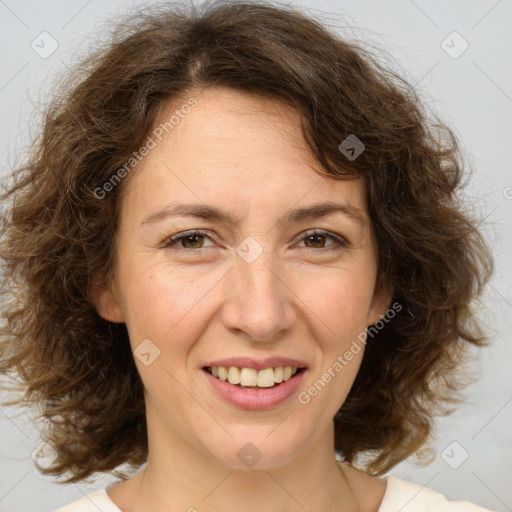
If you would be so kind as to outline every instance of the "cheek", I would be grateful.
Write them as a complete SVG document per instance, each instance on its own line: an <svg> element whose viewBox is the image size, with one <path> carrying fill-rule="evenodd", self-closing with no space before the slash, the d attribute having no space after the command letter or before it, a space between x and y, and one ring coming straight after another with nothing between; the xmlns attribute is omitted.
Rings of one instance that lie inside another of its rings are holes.
<svg viewBox="0 0 512 512"><path fill-rule="evenodd" d="M308 313L316 328L314 335L317 342L318 365L310 377L309 385L301 398L303 403L311 403L316 415L326 421L334 416L345 400L359 371L365 349L365 332L367 325L368 310L371 298L372 287L362 280L356 278L355 274L351 278L325 280L322 293L318 289L315 295L310 294L309 299L303 302L315 305L311 308L315 314ZM322 279L317 284L322 285Z"/></svg>
<svg viewBox="0 0 512 512"><path fill-rule="evenodd" d="M371 272L358 272L352 268L338 271L315 275L314 279L304 280L296 290L298 295L305 306L304 313L321 329L317 333L320 339L331 342L337 345L341 342L346 342L359 334L367 325L368 311L371 303L373 291L373 283L371 279Z"/></svg>
<svg viewBox="0 0 512 512"><path fill-rule="evenodd" d="M213 272L205 273L198 272L192 278L190 272L185 273L176 268L171 269L158 266L147 268L143 265L137 266L125 265L125 286L123 292L123 309L125 313L126 324L132 341L132 345L136 345L140 339L150 338L159 346L163 346L171 340L174 347L179 347L183 332L187 333L187 337L192 339L196 331L200 331L208 319L208 309L211 308L212 292L220 276Z"/></svg>

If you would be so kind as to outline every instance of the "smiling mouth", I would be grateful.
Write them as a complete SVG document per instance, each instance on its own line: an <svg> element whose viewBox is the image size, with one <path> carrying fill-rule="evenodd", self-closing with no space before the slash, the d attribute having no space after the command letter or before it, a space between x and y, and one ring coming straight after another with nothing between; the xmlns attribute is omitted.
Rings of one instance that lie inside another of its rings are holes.
<svg viewBox="0 0 512 512"><path fill-rule="evenodd" d="M206 366L202 369L219 380L224 381L236 387L243 389L255 389L274 388L287 381L306 368L285 366L257 370L253 368L227 367L223 366L213 367Z"/></svg>

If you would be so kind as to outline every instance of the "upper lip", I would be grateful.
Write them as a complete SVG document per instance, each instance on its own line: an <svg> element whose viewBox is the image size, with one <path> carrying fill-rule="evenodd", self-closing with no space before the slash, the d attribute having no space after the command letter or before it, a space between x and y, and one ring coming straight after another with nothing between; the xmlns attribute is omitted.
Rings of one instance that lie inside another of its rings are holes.
<svg viewBox="0 0 512 512"><path fill-rule="evenodd" d="M217 367L221 366L225 367L252 368L258 370L269 368L283 367L287 366L304 368L308 367L305 363L297 359L282 357L272 357L260 360L253 359L253 358L240 356L239 357L228 358L210 361L202 366L205 367Z"/></svg>

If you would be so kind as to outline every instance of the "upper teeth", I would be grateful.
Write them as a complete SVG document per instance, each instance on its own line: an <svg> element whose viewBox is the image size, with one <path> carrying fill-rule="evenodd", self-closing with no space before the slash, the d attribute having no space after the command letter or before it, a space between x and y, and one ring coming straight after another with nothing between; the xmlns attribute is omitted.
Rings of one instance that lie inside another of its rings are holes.
<svg viewBox="0 0 512 512"><path fill-rule="evenodd" d="M298 367L284 366L286 367L267 368L259 371L255 369L243 367L244 368L218 366L220 367L211 367L211 372L213 376L234 385L266 387L272 387L276 383L280 383L289 380L297 371Z"/></svg>

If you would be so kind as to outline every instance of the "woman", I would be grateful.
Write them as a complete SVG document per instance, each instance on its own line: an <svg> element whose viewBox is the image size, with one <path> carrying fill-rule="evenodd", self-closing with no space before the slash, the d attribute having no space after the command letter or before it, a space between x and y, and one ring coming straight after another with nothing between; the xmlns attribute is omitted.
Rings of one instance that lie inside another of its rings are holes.
<svg viewBox="0 0 512 512"><path fill-rule="evenodd" d="M429 442L435 415L457 400L459 367L468 346L485 344L470 307L490 275L492 262L475 222L459 208L456 195L463 175L456 140L447 126L436 131L409 86L362 51L293 9L249 2L218 2L195 9L162 8L119 27L111 46L83 63L81 77L68 86L46 115L43 134L31 158L3 199L14 201L3 217L1 255L4 260L2 370L18 372L26 403L42 406L52 464L40 470L77 483L97 471L113 471L125 462L138 472L107 488L58 510L63 511L217 511L221 510L314 511L484 511L468 501L448 501L442 494L383 474ZM416 494L406 506L402 496Z"/></svg>

